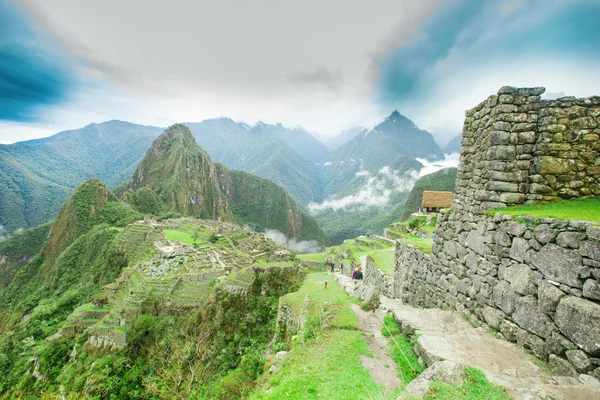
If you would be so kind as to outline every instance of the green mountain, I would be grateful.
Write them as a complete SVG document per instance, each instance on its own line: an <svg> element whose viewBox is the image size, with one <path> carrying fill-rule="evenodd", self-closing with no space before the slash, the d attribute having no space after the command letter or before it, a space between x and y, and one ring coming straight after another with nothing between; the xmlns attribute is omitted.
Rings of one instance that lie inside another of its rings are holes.
<svg viewBox="0 0 600 400"><path fill-rule="evenodd" d="M424 166L415 158L434 159L443 158L442 152L430 133L419 129L411 120L394 111L389 117L369 131L365 130L355 136L332 153L328 162L323 165L324 194L325 200L322 204L333 204L330 208L312 205L308 207L333 243L340 243L344 240L363 234L380 232L391 223L399 219L406 197L416 179L412 176Z"/></svg>
<svg viewBox="0 0 600 400"><path fill-rule="evenodd" d="M97 177L113 187L129 179L139 161L152 142L161 132L161 128L137 125L121 121L109 121L99 124L92 124L80 129L62 132L48 138L34 140L8 145L0 145L0 222L9 232L42 224L54 218L61 205L67 200L74 188L87 179Z"/></svg>
<svg viewBox="0 0 600 400"><path fill-rule="evenodd" d="M233 216L224 196L219 187L216 174L215 166L208 154L197 144L188 128L183 125L174 125L169 128L154 141L137 167L133 175L126 186L119 188L118 193L122 195L127 193L139 199L139 191L149 187L156 195L158 200L154 199L150 195L149 200L159 205L159 209L165 212L169 211L200 218L233 221ZM134 200L132 203L148 209L148 202L143 202L143 206Z"/></svg>
<svg viewBox="0 0 600 400"><path fill-rule="evenodd" d="M442 152L430 133L419 129L412 121L402 115L397 111L395 111L381 123L372 129L356 136L351 140L333 152L328 164L324 169L325 196L336 194L352 192L357 186L360 180L356 173L363 170L374 173L385 167L396 166L401 173L413 169L417 166L416 158L438 159L444 157Z"/></svg>
<svg viewBox="0 0 600 400"><path fill-rule="evenodd" d="M321 172L316 164L327 158L327 148L302 128L288 129L280 124L271 125L260 122L251 127L243 123L237 123L227 118L206 120L199 123L187 123L197 141L214 159L233 169L239 169L271 180L285 187L301 207L305 208L310 201L321 201L323 187Z"/></svg>
<svg viewBox="0 0 600 400"><path fill-rule="evenodd" d="M402 221L407 220L412 213L417 212L421 205L423 194L423 192L427 190L438 191L449 191L453 192L455 188L457 172L457 168L445 168L434 173L423 176L419 178L410 192L403 207L402 213L400 219Z"/></svg>
<svg viewBox="0 0 600 400"><path fill-rule="evenodd" d="M247 224L260 231L275 229L297 240L315 240L322 245L328 245L327 237L310 216L303 214L294 201L284 188L269 180L242 171L232 170L221 164L213 162L207 152L195 142L190 130L184 125L178 124L169 128L156 139L141 161L129 182L117 189L119 196L139 211L156 215L169 212L199 218L226 221L234 221L241 225Z"/></svg>
<svg viewBox="0 0 600 400"><path fill-rule="evenodd" d="M144 399L159 398L195 398L201 393L211 398L239 398L239 390L229 382L239 382L253 386L261 371L263 353L274 336L279 297L296 288L300 273L290 260L290 253L270 240L235 225L217 221L188 219L168 220L150 224L132 223L142 216L125 203L118 202L107 186L95 178L79 186L61 209L54 223L10 238L1 244L2 258L21 262L8 286L0 288L0 398L38 398L43 397ZM185 385L172 372L185 377ZM48 240L39 240L50 230Z"/></svg>

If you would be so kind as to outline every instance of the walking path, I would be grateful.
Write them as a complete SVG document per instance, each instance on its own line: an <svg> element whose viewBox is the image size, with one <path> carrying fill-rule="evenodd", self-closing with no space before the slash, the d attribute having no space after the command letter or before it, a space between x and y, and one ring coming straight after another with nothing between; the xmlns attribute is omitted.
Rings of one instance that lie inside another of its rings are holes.
<svg viewBox="0 0 600 400"><path fill-rule="evenodd" d="M372 355L371 357L361 356L362 365L368 370L376 383L384 386L388 391L392 391L403 384L402 380L398 376L398 372L396 365L387 352L388 340L383 336L381 332L383 324L380 316L373 312L364 311L355 303L350 306L358 317L360 330L367 334L367 343Z"/></svg>
<svg viewBox="0 0 600 400"><path fill-rule="evenodd" d="M421 309L401 304L400 300L387 298L382 295L380 311L391 312L399 323L404 333L409 335L418 334L416 349L428 366L437 361L448 360L458 364L474 367L484 372L488 379L508 389L509 393L516 399L596 400L600 399L600 387L593 386L594 380L586 381L586 376L581 376L581 381L576 378L552 376L543 368L534 364L532 356L525 354L522 348L510 342L496 338L480 328L475 328L457 313L436 309ZM334 274L340 285L351 295L354 290L354 282L346 275Z"/></svg>

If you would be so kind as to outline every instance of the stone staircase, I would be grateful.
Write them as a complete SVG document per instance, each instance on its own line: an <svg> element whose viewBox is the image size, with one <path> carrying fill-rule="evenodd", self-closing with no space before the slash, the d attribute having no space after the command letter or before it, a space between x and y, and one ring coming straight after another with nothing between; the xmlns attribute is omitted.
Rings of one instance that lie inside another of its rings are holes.
<svg viewBox="0 0 600 400"><path fill-rule="evenodd" d="M600 399L600 382L591 376L581 375L577 378L553 376L546 369L534 363L535 358L526 354L523 349L512 343L498 338L480 328L475 328L457 313L438 309L420 309L405 305L399 300L380 296L380 309L392 314L407 337L417 336L415 351L426 367L431 366L434 362L447 360L457 364L473 367L482 371L490 381L503 386L517 400L540 400L544 399L561 400L591 400ZM355 289L355 283L345 275L335 274L339 284L351 295Z"/></svg>

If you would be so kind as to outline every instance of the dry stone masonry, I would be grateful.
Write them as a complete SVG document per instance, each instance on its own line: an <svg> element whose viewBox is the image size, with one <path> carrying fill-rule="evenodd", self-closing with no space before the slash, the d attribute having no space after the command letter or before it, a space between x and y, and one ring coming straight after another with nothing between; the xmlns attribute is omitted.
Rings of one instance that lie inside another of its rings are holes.
<svg viewBox="0 0 600 400"><path fill-rule="evenodd" d="M502 87L496 95L490 96L473 109L467 111L462 134L461 155L458 171L454 207L475 214L483 212L487 209L531 201L548 200L556 198L570 198L593 195L600 196L600 96L581 99L566 97L550 101L541 100L540 95L544 93L545 88L524 88Z"/></svg>
<svg viewBox="0 0 600 400"><path fill-rule="evenodd" d="M465 314L472 323L497 330L497 335L531 350L540 358L547 361L556 374L570 376L587 374L600 379L600 227L587 222L527 217L516 218L498 213L487 215L486 210L524 202L600 195L600 97L581 99L566 97L551 101L539 100L545 88L520 88L504 87L466 114L453 208L439 214L432 254L428 255L398 241L392 287L393 295L411 305L456 310Z"/></svg>

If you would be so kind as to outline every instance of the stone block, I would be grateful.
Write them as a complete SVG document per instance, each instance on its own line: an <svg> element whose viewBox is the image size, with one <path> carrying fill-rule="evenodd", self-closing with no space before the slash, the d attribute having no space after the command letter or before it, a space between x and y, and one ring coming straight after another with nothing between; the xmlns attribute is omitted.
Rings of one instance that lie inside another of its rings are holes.
<svg viewBox="0 0 600 400"><path fill-rule="evenodd" d="M559 300L566 295L563 291L551 284L546 280L541 280L538 286L538 305L541 311L548 314L554 313L558 304Z"/></svg>
<svg viewBox="0 0 600 400"><path fill-rule="evenodd" d="M517 325L510 321L505 319L501 322L500 327L500 331L504 336L508 340L514 342L517 340L517 332L522 329L517 326Z"/></svg>
<svg viewBox="0 0 600 400"><path fill-rule="evenodd" d="M568 361L575 367L578 372L583 373L590 371L594 366L591 361L590 357L587 356L586 353L580 350L567 350L565 354L566 354Z"/></svg>
<svg viewBox="0 0 600 400"><path fill-rule="evenodd" d="M487 306L485 306L483 310L483 316L486 323L492 328L498 330L500 329L500 326L506 315L501 311L497 309Z"/></svg>
<svg viewBox="0 0 600 400"><path fill-rule="evenodd" d="M578 346L592 356L600 356L600 305L578 297L569 296L562 299L558 304L555 317L555 322L562 334L572 341Z"/></svg>
<svg viewBox="0 0 600 400"><path fill-rule="evenodd" d="M509 251L509 257L517 261L522 262L525 260L525 256L530 247L527 240L520 237L514 237L511 247Z"/></svg>
<svg viewBox="0 0 600 400"><path fill-rule="evenodd" d="M466 247L467 247L474 251L478 254L483 256L487 253L487 249L485 245L485 241L484 237L475 230L471 230L468 234L466 240Z"/></svg>
<svg viewBox="0 0 600 400"><path fill-rule="evenodd" d="M549 243L544 246L540 251L531 257L531 263L542 272L547 279L563 283L572 287L582 288L582 285L579 276L583 267L581 256L573 250L569 250L555 244Z"/></svg>
<svg viewBox="0 0 600 400"><path fill-rule="evenodd" d="M554 325L551 319L539 310L537 300L532 296L526 296L518 299L516 303L516 309L512 316L513 321L519 325L522 328L538 336L545 338L549 336L554 328Z"/></svg>
<svg viewBox="0 0 600 400"><path fill-rule="evenodd" d="M553 229L547 224L541 224L536 226L534 230L534 234L536 239L541 243L545 244L550 242L555 239L557 235L557 230Z"/></svg>
<svg viewBox="0 0 600 400"><path fill-rule="evenodd" d="M526 265L522 264L517 264L511 268L511 276L510 278L511 288L518 293L525 296L529 295L533 295L537 293L537 289L533 283L534 275L533 271Z"/></svg>
<svg viewBox="0 0 600 400"><path fill-rule="evenodd" d="M490 160L509 161L513 161L516 156L516 151L515 146L505 145L498 145L496 146L490 146L487 153L487 158Z"/></svg>
<svg viewBox="0 0 600 400"><path fill-rule="evenodd" d="M581 240L583 240L585 236L583 233L577 232L570 232L560 232L556 238L556 243L561 246L570 248L575 249L579 247Z"/></svg>
<svg viewBox="0 0 600 400"><path fill-rule="evenodd" d="M575 368L566 360L560 357L550 353L548 366L555 375L562 376L577 377L578 374Z"/></svg>
<svg viewBox="0 0 600 400"><path fill-rule="evenodd" d="M597 280L591 279L587 279L584 283L582 293L584 297L595 300L599 300L600 302L600 285Z"/></svg>
<svg viewBox="0 0 600 400"><path fill-rule="evenodd" d="M515 221L506 221L501 224L500 229L502 229L507 233L510 235L515 236L523 236L524 233L527 229L528 228L524 225Z"/></svg>
<svg viewBox="0 0 600 400"><path fill-rule="evenodd" d="M540 156L536 159L534 159L534 166L537 173L542 174L552 174L556 175L560 174L564 174L570 171L570 166L567 160L548 156Z"/></svg>
<svg viewBox="0 0 600 400"><path fill-rule="evenodd" d="M513 314L515 310L518 297L519 297L517 293L511 288L509 283L504 281L500 281L494 286L493 293L493 298L494 304L498 306L504 312L509 315Z"/></svg>
<svg viewBox="0 0 600 400"><path fill-rule="evenodd" d="M600 243L588 241L585 241L580 244L579 252L582 256L590 258L597 261L600 261Z"/></svg>

